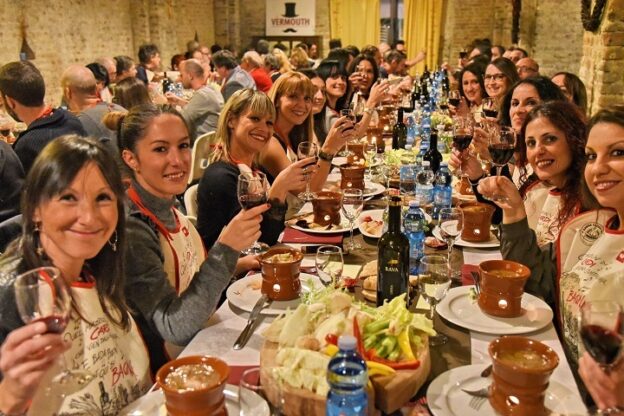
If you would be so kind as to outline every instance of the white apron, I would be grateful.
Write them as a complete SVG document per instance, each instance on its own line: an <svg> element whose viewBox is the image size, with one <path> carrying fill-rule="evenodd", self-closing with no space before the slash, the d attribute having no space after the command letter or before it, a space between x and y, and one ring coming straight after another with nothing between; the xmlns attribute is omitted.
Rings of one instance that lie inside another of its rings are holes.
<svg viewBox="0 0 624 416"><path fill-rule="evenodd" d="M62 371L58 363L47 373L27 413L34 416L59 415L115 415L125 406L147 392L152 383L149 374L149 358L147 350L136 324L131 317L131 329L127 332L112 322L105 314L99 300L95 282L75 282L71 287L72 295L84 319L82 319L74 312L63 334L64 341L71 342L71 348L64 355L68 369L84 369L95 375L95 379L81 390L67 396L63 399L59 397L59 393L63 393L63 386L51 380ZM47 385L53 389L46 395ZM115 310L109 306L108 311Z"/></svg>
<svg viewBox="0 0 624 416"><path fill-rule="evenodd" d="M599 300L614 300L624 306L624 231L611 230L608 227L616 217L614 211L608 210L586 212L575 217L563 226L557 250L558 264L560 278L559 283L559 316L565 344L576 364L582 350L580 335L580 309L586 301Z"/></svg>
<svg viewBox="0 0 624 416"><path fill-rule="evenodd" d="M553 242L557 239L560 229L560 225L557 220L561 207L561 193L552 186L550 186L540 181L530 186L525 195L524 204L529 227L535 231L538 244L540 247Z"/></svg>

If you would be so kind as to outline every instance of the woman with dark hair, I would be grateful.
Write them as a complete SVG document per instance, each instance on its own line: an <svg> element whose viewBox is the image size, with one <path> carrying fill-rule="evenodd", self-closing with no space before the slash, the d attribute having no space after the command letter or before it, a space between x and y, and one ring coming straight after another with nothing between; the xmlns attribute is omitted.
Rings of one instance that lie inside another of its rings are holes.
<svg viewBox="0 0 624 416"><path fill-rule="evenodd" d="M137 70L135 62L130 57L126 56L117 56L113 58L116 64L117 74L116 82L117 83L124 79L131 77L131 78L135 78L137 74Z"/></svg>
<svg viewBox="0 0 624 416"><path fill-rule="evenodd" d="M129 313L123 290L125 278L123 259L126 242L123 187L118 169L110 169L116 163L107 150L95 141L77 136L61 136L45 147L30 170L24 189L22 204L23 221L21 237L12 243L0 259L0 372L0 411L4 414L35 414L39 415L74 414L75 410L89 408L99 414L114 414L148 390L150 385L148 354L136 325ZM69 288L72 300L72 312L63 334L53 334L42 321L24 325L17 310L14 286L17 275L42 266L55 266ZM69 369L79 367L94 375L94 379L77 388L54 381L63 372L57 359L62 354ZM54 385L62 395L58 401L51 400L46 390ZM132 368L121 379L116 372L117 368Z"/></svg>
<svg viewBox="0 0 624 416"><path fill-rule="evenodd" d="M379 78L379 69L376 62L373 57L366 55L358 55L349 65L347 72L349 74L348 83L348 88L347 101L350 107L356 109L360 107L363 109L368 98L372 87Z"/></svg>
<svg viewBox="0 0 624 416"><path fill-rule="evenodd" d="M579 77L574 74L567 72L559 72L552 76L551 80L559 87L568 100L574 102L585 114L587 111L587 94L585 85Z"/></svg>
<svg viewBox="0 0 624 416"><path fill-rule="evenodd" d="M135 77L130 77L116 83L113 90L113 103L125 108L129 110L135 106L152 103L151 101L148 90L144 83Z"/></svg>
<svg viewBox="0 0 624 416"><path fill-rule="evenodd" d="M237 196L237 182L239 174L254 175L260 167L257 163L257 156L270 140L275 140L272 136L276 109L266 94L250 89L236 91L226 103L221 113L216 133L219 145L211 156L211 162L205 171L199 183L198 192L198 229L206 246L210 246L219 236L223 227L241 210ZM314 174L317 168L313 164L315 158L307 158L289 165L277 174L267 193L272 208L264 213L261 225L260 241L271 245L275 244L279 235L284 228L284 221L287 208L286 203L287 196L290 191L303 189L306 174Z"/></svg>
<svg viewBox="0 0 624 416"><path fill-rule="evenodd" d="M96 91L98 96L102 100L106 102L111 102L112 96L108 88L109 84L109 76L108 72L104 66L98 63L94 62L87 65L86 66L93 74L96 80Z"/></svg>
<svg viewBox="0 0 624 416"><path fill-rule="evenodd" d="M488 96L486 90L485 91L484 79L485 66L474 63L472 63L463 68L459 76L459 88L460 94L463 98L462 103L466 103L471 113L479 117L481 110L482 99Z"/></svg>
<svg viewBox="0 0 624 416"><path fill-rule="evenodd" d="M260 151L258 161L260 165L267 173L270 181L291 164L297 161L297 148L300 143L306 141L313 141L313 131L312 98L314 94L314 86L308 77L298 72L290 72L281 76L272 87L268 95L275 107L276 113L274 133L268 144ZM345 117L341 117L336 122L335 128L330 130L323 144L319 149L320 166L317 172L310 177L310 188L315 191L322 188L331 167L331 161L333 157L353 135L354 131L352 122Z"/></svg>
<svg viewBox="0 0 624 416"><path fill-rule="evenodd" d="M497 194L507 195L509 203L499 203L503 213L501 250L504 258L522 263L531 269L531 275L525 289L546 299L554 310L567 358L574 370L578 365L582 382L577 379L580 388L585 386L600 409L621 412L624 405L624 361L620 361L606 371L581 347L583 343L580 338L580 317L582 307L596 301L614 301L624 308L624 264L622 260L624 243L624 106L615 106L598 111L589 122L582 182L583 189L605 209L589 211L569 219L560 230L558 240L547 249L539 246L535 233L528 225L526 214L514 184L504 177L488 178L479 184L479 190L485 195Z"/></svg>
<svg viewBox="0 0 624 416"><path fill-rule="evenodd" d="M339 60L328 60L326 59L321 62L317 69L318 73L325 82L326 86L327 105L333 114L335 118L337 118L341 109L345 107L348 74L345 66Z"/></svg>
<svg viewBox="0 0 624 416"><path fill-rule="evenodd" d="M177 195L184 193L190 172L191 150L189 131L183 117L171 106L142 105L133 107L128 114L112 113L104 120L110 128L118 129L122 157L134 176L126 193L129 200L127 230L131 243L127 253L125 290L128 301L148 347L154 372L170 358L164 348L166 340L169 352L179 352L174 346L185 346L204 325L215 310L222 293L231 280L236 268L240 251L252 244L259 235L261 215L268 208L266 204L240 213L233 218L207 253L193 224L175 208Z"/></svg>
<svg viewBox="0 0 624 416"><path fill-rule="evenodd" d="M487 66L484 77L484 82L485 90L488 96L496 100L499 106L504 96L519 79L518 73L514 64L510 60L501 57L494 60Z"/></svg>
<svg viewBox="0 0 624 416"><path fill-rule="evenodd" d="M313 129L316 140L321 144L323 144L327 135L327 131L325 130L324 115L326 100L326 95L325 82L319 75L316 70L307 68L299 71L301 73L307 76L314 86L314 93L312 101Z"/></svg>

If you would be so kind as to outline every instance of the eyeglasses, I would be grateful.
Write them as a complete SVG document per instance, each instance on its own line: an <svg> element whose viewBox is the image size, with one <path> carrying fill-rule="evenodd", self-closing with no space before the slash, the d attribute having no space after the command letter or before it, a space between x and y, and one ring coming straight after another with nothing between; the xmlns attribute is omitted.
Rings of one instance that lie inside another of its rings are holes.
<svg viewBox="0 0 624 416"><path fill-rule="evenodd" d="M500 81L505 79L507 77L503 74L502 73L498 74L488 74L484 76L484 81Z"/></svg>

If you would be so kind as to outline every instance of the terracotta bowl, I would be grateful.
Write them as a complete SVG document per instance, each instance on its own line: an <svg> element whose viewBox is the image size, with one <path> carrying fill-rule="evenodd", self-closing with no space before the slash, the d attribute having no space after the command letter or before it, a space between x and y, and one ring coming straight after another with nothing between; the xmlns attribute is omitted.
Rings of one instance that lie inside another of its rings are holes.
<svg viewBox="0 0 624 416"><path fill-rule="evenodd" d="M493 364L493 382L490 388L490 403L497 412L505 416L542 416L550 413L544 406L545 393L549 383L550 376L559 363L559 358L556 352L543 343L521 336L504 336L491 342L489 346L489 351ZM528 358L523 365L524 356Z"/></svg>
<svg viewBox="0 0 624 416"><path fill-rule="evenodd" d="M167 411L170 416L182 416L227 415L227 411L225 407L225 401L224 390L230 371L229 366L223 361L217 358L208 356L188 356L171 361L167 363L158 370L156 377L156 382L164 392ZM164 382L168 374L180 366L189 364L207 364L213 367L219 375L219 381L217 385L211 388L186 391L182 391L168 387Z"/></svg>
<svg viewBox="0 0 624 416"><path fill-rule="evenodd" d="M341 175L341 189L354 188L364 190L364 180L365 166L361 165L349 165L340 167Z"/></svg>
<svg viewBox="0 0 624 416"><path fill-rule="evenodd" d="M490 235L491 219L495 209L492 205L479 202L468 202L460 204L460 208L462 212L462 224L463 222L461 237L464 241L477 242L484 242L490 240Z"/></svg>
<svg viewBox="0 0 624 416"><path fill-rule="evenodd" d="M260 260L261 266L262 280L261 293L267 295L271 300L284 301L297 299L301 293L300 270L300 265L303 258L302 252L285 246L274 247L262 255ZM285 254L285 253L292 254L293 260L289 262L269 262L268 259L277 254Z"/></svg>
<svg viewBox="0 0 624 416"><path fill-rule="evenodd" d="M316 192L316 196L313 198L312 202L314 217L314 223L324 226L332 224L339 225L341 218L340 213L342 201L342 196L341 192L325 191Z"/></svg>
<svg viewBox="0 0 624 416"><path fill-rule="evenodd" d="M524 286L530 275L530 270L522 264L507 260L489 260L479 264L480 284L480 294L478 300L478 304L482 311L487 314L502 317L519 317L522 313L521 301L524 293Z"/></svg>
<svg viewBox="0 0 624 416"><path fill-rule="evenodd" d="M361 142L354 143L349 143L348 148L350 153L347 158L347 161L349 164L358 163L365 158L364 153L365 144Z"/></svg>

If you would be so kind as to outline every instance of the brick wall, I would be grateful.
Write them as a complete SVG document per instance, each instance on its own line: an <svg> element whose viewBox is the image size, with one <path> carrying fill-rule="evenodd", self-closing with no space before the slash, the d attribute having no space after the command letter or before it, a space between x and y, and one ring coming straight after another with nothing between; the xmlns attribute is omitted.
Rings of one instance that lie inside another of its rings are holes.
<svg viewBox="0 0 624 416"><path fill-rule="evenodd" d="M35 64L43 73L47 88L46 102L56 105L60 102L60 77L65 67L73 63L89 63L99 56L128 55L138 60L137 53L139 45L148 41L158 44L161 50L164 64L168 66L171 56L186 49L186 42L194 37L196 29L201 41L209 45L214 42L213 13L212 0L66 0L53 2L56 7L49 7L52 2L44 0L23 0L19 1L0 1L0 45L0 64L18 60L21 41L19 26L19 17L25 14L27 21L27 35L29 44L36 54Z"/></svg>

